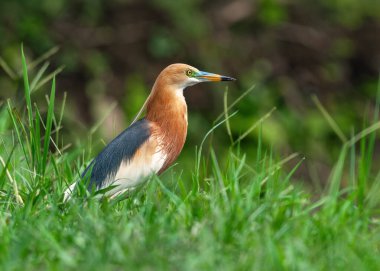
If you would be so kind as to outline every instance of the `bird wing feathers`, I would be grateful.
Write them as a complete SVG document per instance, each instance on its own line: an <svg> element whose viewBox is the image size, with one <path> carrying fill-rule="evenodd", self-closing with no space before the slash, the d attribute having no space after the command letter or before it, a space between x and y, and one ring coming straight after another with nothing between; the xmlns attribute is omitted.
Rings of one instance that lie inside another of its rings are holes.
<svg viewBox="0 0 380 271"><path fill-rule="evenodd" d="M152 124L144 118L134 123L120 134L105 147L84 171L82 175L82 179L91 172L89 183L89 190L93 189L97 190L105 188L111 185L115 185L115 188L106 193L111 195L137 185L143 181L148 176L159 171L164 164L166 156L161 149L158 138L152 136Z"/></svg>

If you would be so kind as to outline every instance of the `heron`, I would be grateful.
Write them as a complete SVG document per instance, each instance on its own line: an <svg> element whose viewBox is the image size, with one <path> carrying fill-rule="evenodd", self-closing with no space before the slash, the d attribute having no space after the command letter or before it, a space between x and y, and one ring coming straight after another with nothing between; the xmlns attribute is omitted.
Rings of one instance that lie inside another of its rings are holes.
<svg viewBox="0 0 380 271"><path fill-rule="evenodd" d="M80 180L69 186L64 193L64 201L70 199L76 186L88 176L86 185L89 191L107 191L102 195L109 198L113 198L137 187L147 181L152 174L160 175L177 159L185 143L188 125L187 106L183 93L186 88L202 82L234 81L234 78L213 73L205 72L186 64L177 63L170 65L163 69L156 79L148 97L131 125L122 132L115 138L97 155L83 172ZM146 111L145 117L138 119L144 110Z"/></svg>

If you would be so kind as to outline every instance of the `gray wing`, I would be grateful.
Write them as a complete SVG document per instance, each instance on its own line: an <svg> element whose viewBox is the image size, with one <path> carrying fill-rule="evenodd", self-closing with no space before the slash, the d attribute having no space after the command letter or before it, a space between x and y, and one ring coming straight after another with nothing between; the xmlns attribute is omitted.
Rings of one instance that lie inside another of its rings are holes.
<svg viewBox="0 0 380 271"><path fill-rule="evenodd" d="M138 149L151 135L149 121L144 118L134 123L121 133L106 146L82 173L82 179L91 172L88 188L91 189L101 189L107 177L115 175L122 161L129 160L132 158Z"/></svg>

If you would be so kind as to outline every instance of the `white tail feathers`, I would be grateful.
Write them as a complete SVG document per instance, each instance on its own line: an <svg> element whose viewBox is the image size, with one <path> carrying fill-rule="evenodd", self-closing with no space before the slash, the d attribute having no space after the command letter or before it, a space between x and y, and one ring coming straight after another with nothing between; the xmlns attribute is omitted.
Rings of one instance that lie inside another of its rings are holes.
<svg viewBox="0 0 380 271"><path fill-rule="evenodd" d="M71 197L76 185L77 185L77 182L76 182L72 184L64 191L64 197L63 202L66 202L71 199Z"/></svg>

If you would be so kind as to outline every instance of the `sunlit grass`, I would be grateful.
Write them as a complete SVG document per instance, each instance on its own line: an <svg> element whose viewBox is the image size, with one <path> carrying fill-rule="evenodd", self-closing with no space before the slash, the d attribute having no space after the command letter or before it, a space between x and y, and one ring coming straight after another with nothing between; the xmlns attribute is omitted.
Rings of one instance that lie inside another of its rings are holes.
<svg viewBox="0 0 380 271"><path fill-rule="evenodd" d="M170 170L160 178L156 177L125 200L101 201L79 195L66 204L62 202L64 189L78 178L82 163L78 152L61 150L58 132L52 128L59 127L63 112L55 113L55 79L51 83L52 87L47 102L47 114L42 114L32 100L26 62L22 53L25 108L17 108L11 100L1 107L0 127L5 127L0 136L0 270L274 270L380 270L380 220L379 216L380 172L375 172L372 163L377 131L380 127L378 120L379 102L372 123L360 132L352 135L342 135L334 120L319 102L318 106L342 139L342 150L329 179L329 185L322 195L311 194L293 179L293 174L303 159L295 154L282 158L263 146L260 135L257 144L256 162L248 163L244 149L239 149L239 139L232 139L227 157L221 157L202 140L194 158L194 168L181 169L181 164ZM207 136L226 125L227 131L239 114L229 112L230 108L225 98L225 112ZM292 170L284 170L283 165L293 159L298 159L298 165ZM40 79L33 78L34 85L38 85ZM181 170L193 173L181 175ZM253 124L258 130L260 125Z"/></svg>

